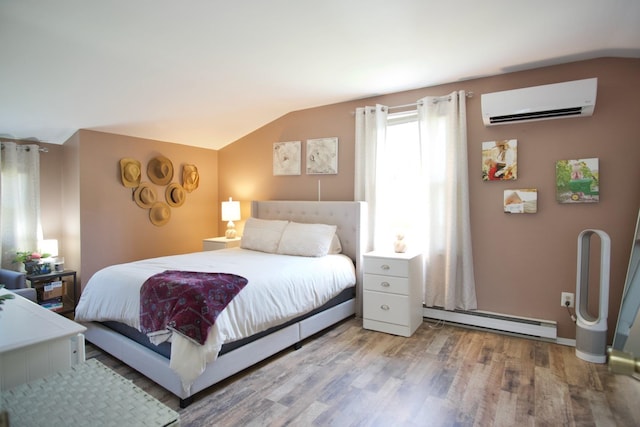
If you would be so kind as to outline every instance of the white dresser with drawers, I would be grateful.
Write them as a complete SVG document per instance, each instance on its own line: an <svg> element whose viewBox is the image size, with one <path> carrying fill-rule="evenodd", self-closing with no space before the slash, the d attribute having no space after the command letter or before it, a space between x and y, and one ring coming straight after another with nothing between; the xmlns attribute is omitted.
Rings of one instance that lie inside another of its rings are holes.
<svg viewBox="0 0 640 427"><path fill-rule="evenodd" d="M421 287L422 275L422 256L417 253L399 253L374 251L364 255L363 328L407 337L411 336L423 321L423 300Z"/></svg>
<svg viewBox="0 0 640 427"><path fill-rule="evenodd" d="M26 299L16 295L14 299L9 300L4 303L0 312L0 391L7 390L21 384L26 383L69 368L85 361L84 335L85 327L77 323ZM10 293L4 289L0 289L0 294Z"/></svg>

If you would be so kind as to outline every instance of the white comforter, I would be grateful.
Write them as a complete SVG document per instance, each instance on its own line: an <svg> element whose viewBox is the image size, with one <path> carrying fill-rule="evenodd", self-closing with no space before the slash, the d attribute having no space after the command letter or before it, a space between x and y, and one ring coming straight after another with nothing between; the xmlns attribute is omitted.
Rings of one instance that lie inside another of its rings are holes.
<svg viewBox="0 0 640 427"><path fill-rule="evenodd" d="M329 255L322 257L303 257L271 254L236 248L163 257L110 266L99 271L91 277L82 293L74 318L78 321L118 321L140 330L140 289L145 280L155 274L168 270L215 272L236 274L248 278L248 284L229 304L219 316L210 331L206 343L201 346L178 334L173 334L170 365L181 377L186 390L202 372L207 364L215 359L223 343L235 341L265 330L319 307L344 289L355 284L355 271L352 260L343 255Z"/></svg>

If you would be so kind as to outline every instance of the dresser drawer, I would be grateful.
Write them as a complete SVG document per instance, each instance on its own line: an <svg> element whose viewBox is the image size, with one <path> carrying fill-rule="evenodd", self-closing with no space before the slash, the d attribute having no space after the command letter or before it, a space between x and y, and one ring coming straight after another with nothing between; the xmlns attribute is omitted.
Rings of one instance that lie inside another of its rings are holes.
<svg viewBox="0 0 640 427"><path fill-rule="evenodd" d="M409 265L406 259L396 259L372 257L364 257L364 273L405 277L409 276Z"/></svg>
<svg viewBox="0 0 640 427"><path fill-rule="evenodd" d="M406 296L382 293L371 291L364 291L364 297L365 303L363 309L363 318L401 325L409 325L409 298Z"/></svg>
<svg viewBox="0 0 640 427"><path fill-rule="evenodd" d="M375 274L364 274L364 289L367 290L405 295L409 295L409 279L406 277L387 276Z"/></svg>

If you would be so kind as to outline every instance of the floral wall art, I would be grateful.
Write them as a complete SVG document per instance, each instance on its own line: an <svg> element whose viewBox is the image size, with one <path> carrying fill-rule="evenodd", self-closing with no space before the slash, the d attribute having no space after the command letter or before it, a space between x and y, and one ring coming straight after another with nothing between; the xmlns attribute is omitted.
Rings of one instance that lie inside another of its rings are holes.
<svg viewBox="0 0 640 427"><path fill-rule="evenodd" d="M307 140L306 155L306 174L338 174L338 138L320 138L318 139L311 139Z"/></svg>
<svg viewBox="0 0 640 427"><path fill-rule="evenodd" d="M277 142L273 144L273 176L294 175L301 175L301 141L289 141L287 142Z"/></svg>

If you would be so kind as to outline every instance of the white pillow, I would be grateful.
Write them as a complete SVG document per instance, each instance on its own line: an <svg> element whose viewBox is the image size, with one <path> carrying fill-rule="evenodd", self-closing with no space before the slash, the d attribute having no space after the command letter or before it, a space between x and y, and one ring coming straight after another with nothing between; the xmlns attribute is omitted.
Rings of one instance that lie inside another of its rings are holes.
<svg viewBox="0 0 640 427"><path fill-rule="evenodd" d="M334 234L331 243L328 253L329 254L338 254L342 253L342 248L341 243L337 234Z"/></svg>
<svg viewBox="0 0 640 427"><path fill-rule="evenodd" d="M335 225L315 224L307 224L291 222L284 229L277 251L278 254L317 257L325 256L329 251L333 237L337 228Z"/></svg>
<svg viewBox="0 0 640 427"><path fill-rule="evenodd" d="M241 243L241 248L248 249L270 253L275 253L278 247L283 231L289 222L285 220L267 220L254 218L250 217L245 223Z"/></svg>

